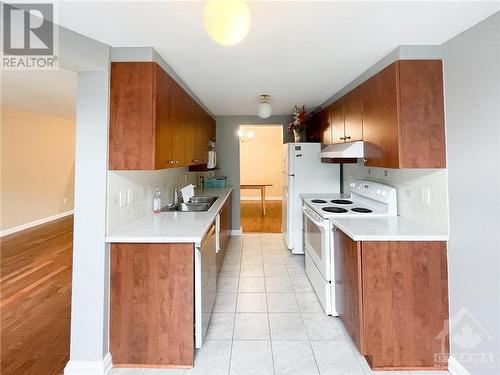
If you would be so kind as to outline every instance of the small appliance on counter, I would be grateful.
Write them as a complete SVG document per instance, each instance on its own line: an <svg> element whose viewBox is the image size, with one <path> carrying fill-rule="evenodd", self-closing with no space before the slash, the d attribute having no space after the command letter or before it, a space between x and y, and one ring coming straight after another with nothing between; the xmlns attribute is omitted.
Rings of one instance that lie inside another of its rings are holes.
<svg viewBox="0 0 500 375"><path fill-rule="evenodd" d="M209 141L209 146L207 162L207 169L215 169L216 167L217 161L217 157L215 147L215 142L213 141Z"/></svg>
<svg viewBox="0 0 500 375"><path fill-rule="evenodd" d="M335 264L334 255L335 251L333 238L335 227L330 219L344 217L360 217L374 217L397 216L397 203L396 188L373 181L358 180L353 182L349 186L350 194L348 198L339 194L308 194L312 197L303 200L304 234L304 241L306 273L327 315L337 316L335 305Z"/></svg>
<svg viewBox="0 0 500 375"><path fill-rule="evenodd" d="M227 177L223 176L219 177L204 178L203 181L203 187L207 188L226 187L226 183Z"/></svg>

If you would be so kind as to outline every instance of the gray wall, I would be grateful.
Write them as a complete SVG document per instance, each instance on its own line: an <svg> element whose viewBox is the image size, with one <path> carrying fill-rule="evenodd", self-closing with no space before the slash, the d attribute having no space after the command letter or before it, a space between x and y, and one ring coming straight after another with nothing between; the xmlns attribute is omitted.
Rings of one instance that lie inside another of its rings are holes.
<svg viewBox="0 0 500 375"><path fill-rule="evenodd" d="M288 124L291 122L291 116L272 116L267 119L262 119L257 116L216 116L216 132L217 146L219 174L228 177L228 183L235 187L232 200L232 230L240 230L240 191L239 187L240 181L239 140L236 134L240 125L263 125L268 124L283 125L283 139L285 143L292 141L287 131Z"/></svg>
<svg viewBox="0 0 500 375"><path fill-rule="evenodd" d="M480 323L486 332L469 321L474 333L479 335L483 341L468 350L472 353L495 353L495 368L481 368L482 363L460 363L472 374L500 374L500 368L500 194L500 12L496 14L453 38L442 45L444 64L449 193L450 237L448 253L449 259L450 315L452 319L451 341L451 355L458 360L465 349L452 340L454 336L461 333L467 317L455 323L453 319L464 307Z"/></svg>

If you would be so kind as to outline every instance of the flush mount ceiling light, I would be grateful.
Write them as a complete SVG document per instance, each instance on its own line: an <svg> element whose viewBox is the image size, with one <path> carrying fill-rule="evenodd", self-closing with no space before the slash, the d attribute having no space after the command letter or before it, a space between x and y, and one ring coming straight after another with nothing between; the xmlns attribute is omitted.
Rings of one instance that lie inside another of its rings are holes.
<svg viewBox="0 0 500 375"><path fill-rule="evenodd" d="M249 31L251 20L250 12L248 6L244 0L208 0L205 8L204 17L205 27L207 32L212 39L218 43L227 46L235 45L243 40Z"/></svg>
<svg viewBox="0 0 500 375"><path fill-rule="evenodd" d="M265 94L264 95L260 95L261 103L259 106L258 111L258 115L259 117L264 119L270 117L272 113L272 108L270 104L269 103L271 96L272 95Z"/></svg>

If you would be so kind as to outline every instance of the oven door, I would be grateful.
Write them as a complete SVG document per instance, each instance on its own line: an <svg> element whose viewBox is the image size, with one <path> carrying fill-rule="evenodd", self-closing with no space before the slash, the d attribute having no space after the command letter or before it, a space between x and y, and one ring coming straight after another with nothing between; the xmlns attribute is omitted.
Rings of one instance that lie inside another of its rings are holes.
<svg viewBox="0 0 500 375"><path fill-rule="evenodd" d="M329 221L322 218L306 205L303 206L304 222L304 248L326 281L331 281L331 276L330 261L331 257L329 248L330 244Z"/></svg>

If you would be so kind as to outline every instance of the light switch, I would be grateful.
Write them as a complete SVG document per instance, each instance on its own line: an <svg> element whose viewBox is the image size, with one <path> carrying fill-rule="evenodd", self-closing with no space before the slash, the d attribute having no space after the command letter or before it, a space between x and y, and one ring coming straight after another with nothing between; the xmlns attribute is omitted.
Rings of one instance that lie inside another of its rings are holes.
<svg viewBox="0 0 500 375"><path fill-rule="evenodd" d="M428 206L430 206L430 189L426 188L422 188L421 194L422 194L421 200L422 198L422 203Z"/></svg>
<svg viewBox="0 0 500 375"><path fill-rule="evenodd" d="M119 196L119 206L120 208L124 207L127 203L127 194L126 190L121 190Z"/></svg>
<svg viewBox="0 0 500 375"><path fill-rule="evenodd" d="M133 201L134 189L128 189L127 192L127 204L129 204L133 203Z"/></svg>

